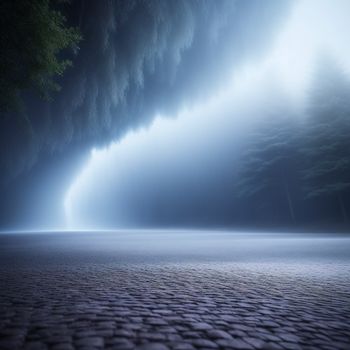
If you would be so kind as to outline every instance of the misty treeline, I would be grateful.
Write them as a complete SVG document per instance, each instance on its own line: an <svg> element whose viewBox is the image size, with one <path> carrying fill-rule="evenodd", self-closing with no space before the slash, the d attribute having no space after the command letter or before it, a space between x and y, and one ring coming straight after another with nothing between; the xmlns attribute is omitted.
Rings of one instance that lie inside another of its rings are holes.
<svg viewBox="0 0 350 350"><path fill-rule="evenodd" d="M236 183L237 200L241 203L238 210L255 223L264 222L294 226L309 225L314 228L317 224L327 228L327 224L348 227L350 216L350 79L336 62L329 57L324 57L319 62L312 78L312 82L307 92L305 109L298 115L271 115L262 122L249 137L239 168L239 179Z"/></svg>

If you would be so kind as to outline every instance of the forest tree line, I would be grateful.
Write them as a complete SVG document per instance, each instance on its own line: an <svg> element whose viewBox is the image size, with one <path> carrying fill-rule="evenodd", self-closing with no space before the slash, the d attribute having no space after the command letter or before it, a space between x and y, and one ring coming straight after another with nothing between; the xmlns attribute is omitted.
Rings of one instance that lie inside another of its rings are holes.
<svg viewBox="0 0 350 350"><path fill-rule="evenodd" d="M303 114L300 118L288 116L273 116L264 120L250 137L243 155L239 170L239 180L235 183L237 199L240 203L240 212L254 222L267 222L271 224L291 226L330 227L335 225L348 228L350 209L350 79L340 66L329 57L321 60L314 74Z"/></svg>

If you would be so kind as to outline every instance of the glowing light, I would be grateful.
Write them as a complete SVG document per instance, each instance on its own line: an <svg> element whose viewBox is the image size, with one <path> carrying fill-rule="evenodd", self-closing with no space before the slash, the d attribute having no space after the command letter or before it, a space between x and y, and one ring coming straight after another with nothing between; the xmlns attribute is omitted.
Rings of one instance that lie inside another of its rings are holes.
<svg viewBox="0 0 350 350"><path fill-rule="evenodd" d="M307 0L309 1L297 1L290 18L277 38L269 54L258 64L249 64L242 67L240 71L235 71L227 86L214 94L212 98L190 109L181 111L175 119L171 119L158 116L149 128L128 133L121 141L101 150L93 149L89 160L81 174L76 178L67 192L64 202L67 224L70 228L77 227L81 224L76 210L80 203L84 202L84 195L93 188L96 181L101 188L101 181L108 183L112 177L118 176L118 180L122 182L128 177L122 172L136 167L134 160L138 159L140 165L146 148L149 156L161 152L171 152L178 151L182 146L176 143L176 138L172 138L168 135L180 134L182 138L191 138L195 132L196 138L205 140L208 133L213 133L213 128L226 127L223 118L231 118L233 122L239 123L240 115L223 113L234 103L238 104L255 90L264 89L264 84L273 80L281 82L291 95L298 98L302 97L311 73L313 64L319 52L329 50L349 66L350 58L350 46L345 44L347 40L346 33L350 32L350 22L347 17L350 12L350 1ZM122 164L117 174L114 169L118 164Z"/></svg>

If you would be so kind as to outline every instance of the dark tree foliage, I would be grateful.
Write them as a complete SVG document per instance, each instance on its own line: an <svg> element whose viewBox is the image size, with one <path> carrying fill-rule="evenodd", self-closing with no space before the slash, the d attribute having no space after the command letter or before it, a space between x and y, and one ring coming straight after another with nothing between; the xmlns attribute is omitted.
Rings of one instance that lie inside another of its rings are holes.
<svg viewBox="0 0 350 350"><path fill-rule="evenodd" d="M284 220L294 223L296 218L294 198L298 190L298 151L295 146L298 143L296 126L291 117L281 118L275 116L261 124L257 131L251 136L251 140L247 147L242 164L243 166L240 173L240 180L237 184L237 194L241 197L248 197L257 210L266 213L270 218L272 213L282 216Z"/></svg>
<svg viewBox="0 0 350 350"><path fill-rule="evenodd" d="M59 86L55 80L56 76L62 75L72 61L60 57L61 51L68 48L78 50L78 44L81 38L78 30L66 25L66 20L60 11L56 9L58 2L47 0L5 0L0 2L0 15L1 19L0 30L0 113L18 109L21 91L34 88L42 98L49 99L52 92L59 90Z"/></svg>
<svg viewBox="0 0 350 350"><path fill-rule="evenodd" d="M322 200L335 200L338 204L339 211L344 221L348 221L347 216L346 202L349 201L350 177L350 82L339 66L331 58L325 57L320 61L314 78L313 87L310 96L309 114L305 132L305 145L302 151L305 157L305 168L303 172L304 181L306 186L306 198L318 198Z"/></svg>
<svg viewBox="0 0 350 350"><path fill-rule="evenodd" d="M311 222L315 223L336 222L348 225L348 208L350 201L350 80L338 65L332 59L324 57L318 64L309 92L306 114L304 123L300 124L295 116L284 114L276 117L272 115L264 124L259 126L248 142L246 151L242 158L240 173L240 180L236 183L238 199L248 201L247 210L251 218L264 215L266 221L271 223L277 221L286 223L286 212L289 212L289 223L300 225Z"/></svg>

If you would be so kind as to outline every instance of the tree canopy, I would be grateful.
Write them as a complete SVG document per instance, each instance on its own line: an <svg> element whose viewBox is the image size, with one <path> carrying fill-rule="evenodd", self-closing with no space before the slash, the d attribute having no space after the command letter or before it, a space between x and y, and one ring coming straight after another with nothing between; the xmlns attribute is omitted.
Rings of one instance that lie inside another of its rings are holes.
<svg viewBox="0 0 350 350"><path fill-rule="evenodd" d="M311 213L316 216L315 221L322 219L348 222L348 212L350 204L350 86L350 81L347 75L335 61L328 57L323 57L317 64L309 91L305 114L301 119L285 114L282 109L280 116L271 115L269 119L259 125L256 132L251 135L241 162L240 177L236 184L238 200L245 198L251 211L262 213L270 220L275 212L280 221L285 221L287 211L292 221L304 220L309 221ZM302 118L304 122L300 123Z"/></svg>
<svg viewBox="0 0 350 350"><path fill-rule="evenodd" d="M350 130L350 83L345 74L337 64L328 58L324 58L320 63L314 77L313 88L310 94L310 99L309 118L305 130L305 145L302 151L306 159L303 175L306 186L306 198L321 198L331 197L337 199L342 216L345 221L347 220L347 214L343 198L348 196L350 188L350 140L349 136Z"/></svg>
<svg viewBox="0 0 350 350"><path fill-rule="evenodd" d="M12 0L0 2L0 12L1 20L0 29L1 33L0 40L0 111L5 112L13 110L18 106L21 91L28 89L34 89L39 92L40 96L46 99L50 98L52 92L59 90L59 86L55 80L57 76L62 75L66 68L71 65L71 61L62 57L62 50L67 49L78 50L78 44L81 39L80 33L77 29L68 26L66 19L58 9L58 2L47 0Z"/></svg>

